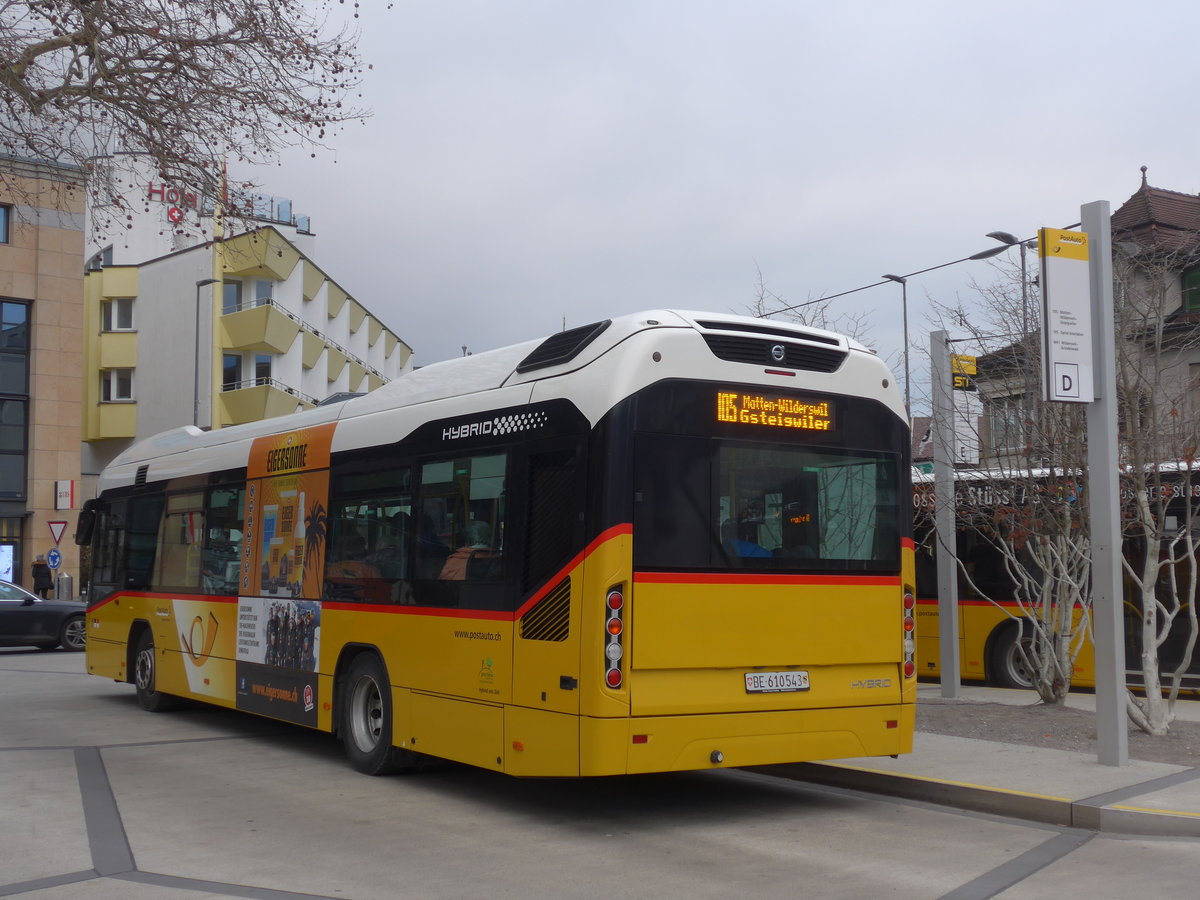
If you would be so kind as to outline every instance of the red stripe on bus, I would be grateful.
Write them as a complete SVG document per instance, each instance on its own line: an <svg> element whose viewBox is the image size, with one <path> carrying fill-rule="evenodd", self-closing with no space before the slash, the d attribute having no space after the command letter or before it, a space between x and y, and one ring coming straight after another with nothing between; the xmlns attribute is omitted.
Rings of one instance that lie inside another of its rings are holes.
<svg viewBox="0 0 1200 900"><path fill-rule="evenodd" d="M807 575L684 573L639 572L634 574L634 584L733 584L756 585L827 585L870 586L900 586L900 576Z"/></svg>
<svg viewBox="0 0 1200 900"><path fill-rule="evenodd" d="M495 621L511 621L514 617L511 612L468 609L458 609L405 605L336 602L327 601L322 604L323 610L368 612L388 614L413 615L454 618L485 619Z"/></svg>
<svg viewBox="0 0 1200 900"><path fill-rule="evenodd" d="M87 611L93 611L121 599L179 600L235 604L239 602L239 598L235 596L171 593L161 592L157 593L147 592L115 592L87 607Z"/></svg>

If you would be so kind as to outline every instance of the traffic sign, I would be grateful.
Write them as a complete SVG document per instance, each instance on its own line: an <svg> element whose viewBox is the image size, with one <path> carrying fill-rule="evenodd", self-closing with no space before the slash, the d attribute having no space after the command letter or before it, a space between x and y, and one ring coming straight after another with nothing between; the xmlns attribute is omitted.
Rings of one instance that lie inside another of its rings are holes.
<svg viewBox="0 0 1200 900"><path fill-rule="evenodd" d="M66 521L50 521L48 523L55 545L59 544L62 536L68 524Z"/></svg>
<svg viewBox="0 0 1200 900"><path fill-rule="evenodd" d="M60 551L56 548L49 550L47 557L47 564L52 570L56 570L61 566L62 560Z"/></svg>

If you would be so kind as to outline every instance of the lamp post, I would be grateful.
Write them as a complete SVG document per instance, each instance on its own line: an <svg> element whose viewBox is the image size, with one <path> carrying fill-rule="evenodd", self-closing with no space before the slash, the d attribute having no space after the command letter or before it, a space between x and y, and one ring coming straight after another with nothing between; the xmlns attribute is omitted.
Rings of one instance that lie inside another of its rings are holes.
<svg viewBox="0 0 1200 900"><path fill-rule="evenodd" d="M193 422L194 426L199 427L199 370L200 348L201 303L200 292L203 287L217 283L220 279L206 278L196 282L196 322L195 345L194 373Z"/></svg>
<svg viewBox="0 0 1200 900"><path fill-rule="evenodd" d="M986 236L1009 246L1018 246L1020 253L1021 289L1022 337L1027 337L1029 333L1029 320L1027 300L1027 268L1026 249L1033 241L1022 241L1010 233L1002 231L989 232Z"/></svg>
<svg viewBox="0 0 1200 900"><path fill-rule="evenodd" d="M905 380L905 401L906 413L911 423L911 396L910 385L909 352L908 316L907 307L907 277L891 274L884 274L883 278L900 284L902 288L902 305L903 339L904 346L903 353Z"/></svg>
<svg viewBox="0 0 1200 900"><path fill-rule="evenodd" d="M1009 232L1001 231L988 232L986 236L1000 242L1007 247L1015 246L1019 248L1020 254L1021 289L1021 339L1022 347L1027 356L1023 365L1024 391L1021 401L1022 405L1021 438L1025 437L1024 433L1032 416L1032 409L1034 405L1030 375L1030 358L1033 354L1033 348L1029 347L1030 327L1030 319L1028 307L1028 283L1026 250L1034 241L1022 241Z"/></svg>

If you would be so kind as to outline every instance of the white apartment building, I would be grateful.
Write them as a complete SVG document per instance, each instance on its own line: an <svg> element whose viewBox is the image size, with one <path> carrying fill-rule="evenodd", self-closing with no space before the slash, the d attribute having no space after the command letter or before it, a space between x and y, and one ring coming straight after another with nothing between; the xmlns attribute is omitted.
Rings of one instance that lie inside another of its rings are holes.
<svg viewBox="0 0 1200 900"><path fill-rule="evenodd" d="M289 200L258 195L253 198L253 221L223 223L213 204L182 186L163 182L146 158L127 152L98 160L94 182L107 185L109 203L89 205L84 317L83 473L86 481L134 441L183 424L207 429L285 415L312 406L340 392L368 392L411 369L411 348L314 262L315 237L306 217L294 215ZM115 216L113 198L124 208Z"/></svg>

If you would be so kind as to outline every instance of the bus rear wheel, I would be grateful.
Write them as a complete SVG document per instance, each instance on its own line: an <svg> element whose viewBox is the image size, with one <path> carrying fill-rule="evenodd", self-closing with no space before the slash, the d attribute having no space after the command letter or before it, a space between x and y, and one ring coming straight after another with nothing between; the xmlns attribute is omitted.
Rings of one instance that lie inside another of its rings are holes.
<svg viewBox="0 0 1200 900"><path fill-rule="evenodd" d="M416 754L393 747L393 719L390 687L385 667L375 653L367 652L356 656L348 670L342 697L341 733L350 763L357 771L370 775L382 775L414 767Z"/></svg>
<svg viewBox="0 0 1200 900"><path fill-rule="evenodd" d="M1018 642L1018 630L1014 628L1007 628L996 637L990 655L989 679L997 686L1016 689L1029 689L1033 687L1032 671L1019 650L1019 645L1023 645L1027 656L1031 653L1032 646L1028 637Z"/></svg>
<svg viewBox="0 0 1200 900"><path fill-rule="evenodd" d="M177 697L156 690L157 666L156 651L152 634L148 628L139 633L134 660L134 678L138 702L144 710L155 712L164 712L177 706Z"/></svg>

